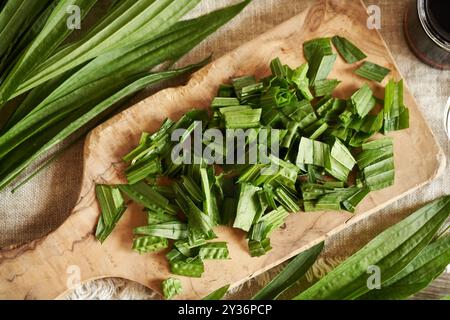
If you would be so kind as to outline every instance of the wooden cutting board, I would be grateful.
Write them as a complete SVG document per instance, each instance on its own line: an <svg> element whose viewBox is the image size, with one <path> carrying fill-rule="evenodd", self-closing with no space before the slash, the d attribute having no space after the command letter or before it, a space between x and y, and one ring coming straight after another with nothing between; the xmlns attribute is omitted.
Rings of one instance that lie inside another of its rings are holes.
<svg viewBox="0 0 450 320"><path fill-rule="evenodd" d="M167 116L175 120L192 107L207 108L219 85L234 77L251 74L261 77L269 74L268 65L273 58L280 57L283 62L295 67L303 63L302 42L314 38L338 34L352 40L368 55L368 59L393 70L390 76L400 80L399 71L384 41L376 30L366 28L367 14L362 2L351 0L329 0L319 2L307 10L207 66L195 74L186 86L162 91L127 110L95 129L86 140L84 155L84 172L80 199L73 212L61 227L47 236L15 249L0 252L0 299L51 299L60 297L77 283L104 277L119 277L133 280L160 292L161 280L171 276L163 253L140 255L131 250L133 228L145 224L145 218L141 207L132 203L113 233L103 245L97 242L93 234L99 215L99 208L95 200L94 183L116 184L125 182L122 174L124 166L120 159L136 145L142 131L155 131ZM200 298L226 284L239 285L250 278L267 270L369 215L429 182L444 171L446 158L424 120L410 91L405 87L405 102L411 112L411 129L394 133L395 145L396 183L390 188L372 193L359 207L356 215L340 212L304 213L290 215L285 226L271 236L273 248L265 257L253 258L249 256L244 232L221 227L216 230L221 240L228 242L232 259L227 261L206 261L204 276L200 279L179 277L183 283L183 292L178 298L193 299ZM345 64L340 56L330 77L343 80L335 94L340 97L348 97L365 81L351 73L357 66ZM384 91L382 85L370 83L376 95L382 97Z"/></svg>

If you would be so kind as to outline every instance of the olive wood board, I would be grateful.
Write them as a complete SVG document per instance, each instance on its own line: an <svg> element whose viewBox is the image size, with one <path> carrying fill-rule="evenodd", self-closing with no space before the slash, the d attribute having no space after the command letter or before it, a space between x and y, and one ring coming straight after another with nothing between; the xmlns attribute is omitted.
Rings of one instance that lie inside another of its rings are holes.
<svg viewBox="0 0 450 320"><path fill-rule="evenodd" d="M124 165L120 159L136 146L143 131L154 132L166 117L175 120L194 107L207 109L220 84L229 82L231 78L246 75L266 76L270 73L269 62L279 56L281 61L295 67L303 63L302 43L313 38L338 35L346 37L356 44L368 55L368 60L392 69L389 78L401 79L401 75L387 46L377 30L368 30L366 9L362 2L353 0L322 0L275 28L218 59L194 74L185 86L164 90L140 102L93 130L85 140L83 178L79 201L70 216L57 230L42 238L16 248L0 251L0 299L48 299L61 298L74 284L105 277L118 277L133 280L159 292L161 281L171 276L163 253L140 255L132 250L132 228L146 224L141 206L131 204L113 232L103 245L95 239L94 233L100 210L95 198L94 187L96 183L117 184L126 182L123 175ZM393 133L395 148L396 182L394 186L370 194L359 206L355 215L345 212L296 213L291 215L284 226L270 237L273 249L266 255L258 258L250 258L244 232L226 227L217 227L218 241L228 241L231 260L205 261L205 271L202 278L177 277L182 281L183 290L178 299L198 299L227 284L236 286L305 250L426 184L443 172L445 167L445 157L409 90L405 85L404 100L410 111L410 129ZM330 77L343 81L334 94L338 97L347 98L366 81L352 73L358 64L348 65L339 56ZM369 82L376 96L383 97L386 80L381 84Z"/></svg>

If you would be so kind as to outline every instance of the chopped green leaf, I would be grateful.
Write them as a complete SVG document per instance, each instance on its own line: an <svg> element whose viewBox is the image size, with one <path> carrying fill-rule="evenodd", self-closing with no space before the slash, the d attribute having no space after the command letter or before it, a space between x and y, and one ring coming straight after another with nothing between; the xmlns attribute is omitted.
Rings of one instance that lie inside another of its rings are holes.
<svg viewBox="0 0 450 320"><path fill-rule="evenodd" d="M148 210L148 217L147 221L149 225L155 224L159 224L161 223L178 221L178 218L174 215L159 211Z"/></svg>
<svg viewBox="0 0 450 320"><path fill-rule="evenodd" d="M293 259L289 263L286 267L256 294L252 298L252 300L272 300L276 299L284 292L290 288L305 275L308 270L314 263L319 255L322 251L324 244L322 241L321 243L299 254Z"/></svg>
<svg viewBox="0 0 450 320"><path fill-rule="evenodd" d="M201 203L204 199L205 201L205 197L201 189L197 184L191 177L187 176L181 176L181 185L188 196L194 201L198 203Z"/></svg>
<svg viewBox="0 0 450 320"><path fill-rule="evenodd" d="M112 186L100 185L96 185L96 191L97 199L99 202L101 210L101 215L98 222L96 232L96 237L100 242L104 242L109 235L112 231L119 220L125 211L126 207L124 201L120 192L118 188Z"/></svg>
<svg viewBox="0 0 450 320"><path fill-rule="evenodd" d="M217 97L213 99L211 106L213 108L219 108L231 106L236 106L240 105L240 103L239 99L231 97Z"/></svg>
<svg viewBox="0 0 450 320"><path fill-rule="evenodd" d="M248 232L250 229L254 219L261 209L258 195L259 187L254 186L250 184L245 183L240 185L239 201L237 206L236 217L234 221L233 227L241 229Z"/></svg>
<svg viewBox="0 0 450 320"><path fill-rule="evenodd" d="M313 88L314 87L315 96L318 97L323 97L329 95L331 95L335 89L341 82L341 81L334 79L325 79L321 80L315 81Z"/></svg>
<svg viewBox="0 0 450 320"><path fill-rule="evenodd" d="M177 202L179 206L187 216L190 227L201 231L206 234L213 231L214 223L211 217L200 210L190 197L185 194L183 190L179 185L175 184L174 187L177 197L175 201Z"/></svg>
<svg viewBox="0 0 450 320"><path fill-rule="evenodd" d="M224 259L228 259L229 257L229 253L228 248L226 242L214 242L212 243L208 243L200 247L199 253L199 257L204 260L213 259L213 260Z"/></svg>
<svg viewBox="0 0 450 320"><path fill-rule="evenodd" d="M298 154L296 162L297 166L302 166L300 165L308 164L323 167L325 167L330 153L330 149L328 145L319 141L312 140L307 138L303 137L300 142Z"/></svg>
<svg viewBox="0 0 450 320"><path fill-rule="evenodd" d="M265 238L269 236L272 232L280 227L284 224L285 219L289 216L289 212L285 209L282 207L278 207L280 208L275 209L261 217L258 222L258 223L262 223L262 221L265 225L263 236L263 238Z"/></svg>
<svg viewBox="0 0 450 320"><path fill-rule="evenodd" d="M172 278L170 278L163 281L161 287L162 285L162 290L164 297L166 300L170 300L175 296L181 293L182 291L182 285L180 280Z"/></svg>
<svg viewBox="0 0 450 320"><path fill-rule="evenodd" d="M370 88L367 84L364 84L359 90L352 95L351 100L353 106L355 110L361 118L363 118L375 107L376 103L375 99L374 99L372 90Z"/></svg>
<svg viewBox="0 0 450 320"><path fill-rule="evenodd" d="M386 76L390 73L390 69L388 69L371 62L365 61L355 72L355 74L367 79L379 82L382 82Z"/></svg>
<svg viewBox="0 0 450 320"><path fill-rule="evenodd" d="M205 244L206 244L206 239L202 238L200 238L193 241L191 239L187 240L179 240L174 243L175 247L177 248L179 252L181 252L184 256L189 257L195 256L198 252L198 250L193 249L197 249Z"/></svg>
<svg viewBox="0 0 450 320"><path fill-rule="evenodd" d="M342 202L343 207L348 211L353 213L355 210L358 204L369 194L371 188L363 187L356 192L347 199Z"/></svg>
<svg viewBox="0 0 450 320"><path fill-rule="evenodd" d="M278 57L273 60L272 60L270 65L272 73L275 77L279 77L282 78L286 77L286 69L279 58Z"/></svg>
<svg viewBox="0 0 450 320"><path fill-rule="evenodd" d="M310 62L317 48L324 48L326 52L332 53L332 49L331 45L330 38L318 38L305 42L304 41L303 47L305 59L309 62Z"/></svg>
<svg viewBox="0 0 450 320"><path fill-rule="evenodd" d="M194 258L188 258L181 260L177 259L170 261L170 269L173 274L189 277L193 277L200 278L204 271L204 264L202 260L198 257Z"/></svg>
<svg viewBox="0 0 450 320"><path fill-rule="evenodd" d="M395 167L394 163L393 154L388 158L380 161L376 163L370 165L364 168L363 172L366 184L372 191L382 189L390 186L394 184L395 176Z"/></svg>
<svg viewBox="0 0 450 320"><path fill-rule="evenodd" d="M140 253L145 253L156 252L166 248L168 248L169 244L167 239L159 237L151 236L145 236L141 237L138 237L133 240L133 250L134 250Z"/></svg>
<svg viewBox="0 0 450 320"><path fill-rule="evenodd" d="M345 37L335 36L331 39L335 47L339 53L346 62L350 64L360 61L368 57L358 48L351 42L347 39Z"/></svg>
<svg viewBox="0 0 450 320"><path fill-rule="evenodd" d="M236 95L240 100L242 97L242 90L243 88L257 84L256 78L252 76L244 76L242 77L233 79L232 81L234 89Z"/></svg>
<svg viewBox="0 0 450 320"><path fill-rule="evenodd" d="M384 138L386 139L381 139L366 143L362 145L363 152L357 155L356 158L359 168L363 169L373 164L384 160L393 157L393 142L392 138Z"/></svg>
<svg viewBox="0 0 450 320"><path fill-rule="evenodd" d="M214 175L214 171L213 167L203 168L203 166L200 170L200 175L201 181L202 191L204 195L203 207L203 211L207 214L216 226L220 221L219 209L217 201L216 190L216 186L212 185L215 179Z"/></svg>

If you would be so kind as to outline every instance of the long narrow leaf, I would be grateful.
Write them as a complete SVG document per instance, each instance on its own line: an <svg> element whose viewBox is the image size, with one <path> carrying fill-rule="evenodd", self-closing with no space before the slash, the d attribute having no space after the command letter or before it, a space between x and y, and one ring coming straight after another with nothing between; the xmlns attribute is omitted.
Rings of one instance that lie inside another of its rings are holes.
<svg viewBox="0 0 450 320"><path fill-rule="evenodd" d="M383 232L311 287L298 295L295 299L356 299L369 291L367 284L368 276L367 272L370 266L378 266L384 281L388 281L401 271L428 245L450 214L450 196L446 196L435 201L420 209L404 220Z"/></svg>
<svg viewBox="0 0 450 320"><path fill-rule="evenodd" d="M45 63L45 68L40 68L41 71L35 74L22 85L18 88L19 92L27 91L33 87L77 66L85 62L111 50L125 46L130 47L144 40L152 38L174 25L178 20L197 5L200 0L163 0L159 1L151 0L142 0L134 3L132 7L104 28L96 33L88 35L88 39L83 41L80 45L69 53L63 56L61 54ZM123 4L116 10L120 12L128 4Z"/></svg>
<svg viewBox="0 0 450 320"><path fill-rule="evenodd" d="M59 2L50 0L50 4L32 21L34 21L32 25L28 26L27 30L25 30L18 43L14 44L10 51L8 55L3 57L0 61L0 83L2 83L8 74L13 68L28 46L37 36L41 32L45 25L48 19Z"/></svg>
<svg viewBox="0 0 450 320"><path fill-rule="evenodd" d="M450 263L450 236L445 236L430 244L403 270L393 278L382 284L380 289L372 290L359 298L373 300L381 299L386 300L397 299L405 299L425 288L445 270Z"/></svg>
<svg viewBox="0 0 450 320"><path fill-rule="evenodd" d="M83 115L71 120L71 121L61 128L59 133L55 134L48 142L43 144L39 149L31 153L25 152L25 159L8 172L7 173L3 172L0 176L0 190L10 183L15 178L32 162L45 153L49 151L79 129L100 115L107 111L118 102L125 98L146 87L160 83L162 81L167 80L192 71L204 64L193 65L182 69L152 74L142 78L121 90L93 108L88 112Z"/></svg>
<svg viewBox="0 0 450 320"><path fill-rule="evenodd" d="M44 28L19 60L0 87L0 105L15 96L15 91L32 71L35 67L55 51L58 46L62 43L72 31L67 25L67 8L71 5L75 5L80 8L83 16L87 14L90 9L96 2L96 0L61 0L58 5L53 11Z"/></svg>
<svg viewBox="0 0 450 320"><path fill-rule="evenodd" d="M206 296L201 300L220 300L225 296L229 289L230 285L226 285L226 286L220 288Z"/></svg>
<svg viewBox="0 0 450 320"><path fill-rule="evenodd" d="M275 278L255 295L253 296L252 300L271 300L275 299L295 284L300 278L304 276L310 267L312 266L323 249L324 244L322 241L321 243L301 253L294 258L289 263Z"/></svg>
<svg viewBox="0 0 450 320"><path fill-rule="evenodd" d="M13 13L13 15L9 17L7 25L2 29L0 25L0 58L7 53L7 52L21 35L22 30L26 30L33 21L36 15L38 15L43 8L47 5L47 1L34 1L12 0L7 2L13 4L21 3L20 4ZM4 21L3 15L9 14L9 10L6 10L1 13L0 21Z"/></svg>
<svg viewBox="0 0 450 320"><path fill-rule="evenodd" d="M149 69L163 62L171 59L176 60L187 52L207 36L236 15L247 5L248 1L245 1L237 5L213 12L199 18L184 22L179 23L166 33L162 34L157 38L143 45L132 46L117 50L111 53L98 58L83 68L52 93L37 109L42 109L68 94L72 94L72 98L76 99L75 90L82 90L84 93L83 85L95 91L97 85L102 89L105 85L93 84L97 81L111 83L115 83L131 76ZM56 103L54 112L58 112L63 106L60 101ZM25 124L21 124L21 131L26 130ZM18 140L16 137L11 139L17 144ZM47 114L42 114L41 117L49 118ZM114 79L107 80L106 77L113 77ZM1 140L10 139L3 136ZM7 150L3 148L3 153ZM86 95L90 97L91 93ZM33 121L39 121L37 118Z"/></svg>

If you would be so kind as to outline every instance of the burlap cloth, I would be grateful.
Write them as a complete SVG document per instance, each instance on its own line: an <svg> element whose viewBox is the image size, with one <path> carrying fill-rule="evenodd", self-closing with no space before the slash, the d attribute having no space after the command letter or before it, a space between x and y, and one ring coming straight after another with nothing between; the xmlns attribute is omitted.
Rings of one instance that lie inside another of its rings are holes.
<svg viewBox="0 0 450 320"><path fill-rule="evenodd" d="M60 158L36 177L13 194L10 188L0 193L0 247L26 242L46 234L57 227L64 221L76 202L80 186L83 142L79 142L63 153ZM382 27L381 32L392 52L410 88L421 106L423 114L439 141L446 155L450 155L450 144L443 127L444 106L450 95L450 72L435 70L421 63L409 50L403 36L402 25L403 15L406 9L415 0L365 0L366 5L377 5L381 8L382 18ZM212 53L218 57L304 10L313 0L254 0L252 4L238 17L211 37L187 56L183 62L194 62ZM395 203L389 207L328 240L323 255L324 263L330 263L341 260L354 252L387 227L400 220L422 204L450 192L450 167L447 166L445 174L427 186ZM71 296L71 298L153 298L151 291L132 283L119 279L106 279L87 284ZM448 273L433 284L431 288L421 294L421 298L436 298L438 294L450 293L450 277ZM273 273L269 272L239 290L233 297L244 298L256 290L258 286L268 280ZM213 9L236 1L230 0L204 0L193 15L206 12ZM109 1L99 1L104 8ZM146 97L141 93L140 98Z"/></svg>

